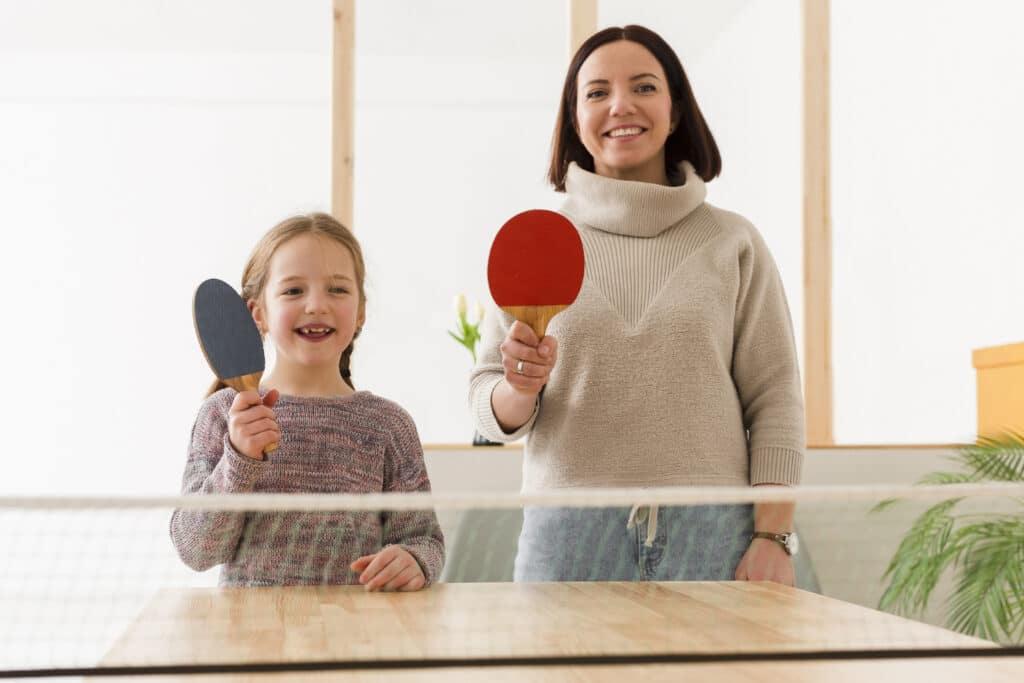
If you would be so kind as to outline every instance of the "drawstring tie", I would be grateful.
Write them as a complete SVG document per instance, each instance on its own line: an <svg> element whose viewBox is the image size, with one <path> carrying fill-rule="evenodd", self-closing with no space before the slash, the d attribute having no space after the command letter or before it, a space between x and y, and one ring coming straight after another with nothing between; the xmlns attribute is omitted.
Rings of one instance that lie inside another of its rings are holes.
<svg viewBox="0 0 1024 683"><path fill-rule="evenodd" d="M658 505L652 505L648 506L640 505L634 505L631 509L627 523L627 529L632 530L638 524L648 520L648 524L647 535L644 544L647 547L651 547L656 536L658 520Z"/></svg>

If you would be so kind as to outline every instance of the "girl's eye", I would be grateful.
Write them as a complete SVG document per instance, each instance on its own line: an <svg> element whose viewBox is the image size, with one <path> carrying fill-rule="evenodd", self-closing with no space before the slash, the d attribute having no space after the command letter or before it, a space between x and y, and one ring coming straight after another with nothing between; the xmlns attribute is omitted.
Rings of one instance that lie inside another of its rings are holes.
<svg viewBox="0 0 1024 683"><path fill-rule="evenodd" d="M342 287L334 287L329 290L331 294L343 294L347 293L348 290Z"/></svg>
<svg viewBox="0 0 1024 683"><path fill-rule="evenodd" d="M298 295L302 293L302 289L295 287L297 288L290 288L281 293L285 296L293 296Z"/></svg>

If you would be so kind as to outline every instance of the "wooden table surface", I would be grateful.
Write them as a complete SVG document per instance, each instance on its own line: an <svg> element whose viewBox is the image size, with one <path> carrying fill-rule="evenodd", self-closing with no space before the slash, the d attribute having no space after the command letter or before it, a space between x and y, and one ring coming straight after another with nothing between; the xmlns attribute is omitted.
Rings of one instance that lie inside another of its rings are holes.
<svg viewBox="0 0 1024 683"><path fill-rule="evenodd" d="M616 583L591 582L535 584L439 584L418 593L371 594L358 587L167 589L152 601L103 659L103 666L148 666L400 659L536 657L757 652L800 652L937 648L994 648L992 643L840 601L770 583L722 582ZM633 673L647 680L691 680L736 681L758 680L901 681L924 675L932 682L949 680L1024 681L1024 657L961 657L897 659L499 667L468 667L403 669L159 677L149 680L225 681L229 680L460 681L613 681Z"/></svg>

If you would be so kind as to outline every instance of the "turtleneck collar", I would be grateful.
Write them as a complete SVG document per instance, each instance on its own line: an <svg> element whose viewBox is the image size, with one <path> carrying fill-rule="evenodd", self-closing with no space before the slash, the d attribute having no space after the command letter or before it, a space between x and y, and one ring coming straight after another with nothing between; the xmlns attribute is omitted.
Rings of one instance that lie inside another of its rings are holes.
<svg viewBox="0 0 1024 683"><path fill-rule="evenodd" d="M598 175L581 168L574 162L569 165L565 181L566 199L561 210L576 222L607 232L634 237L654 237L678 223L704 202L707 187L689 162L683 161L679 167L685 181L680 186L666 186L645 182L620 180Z"/></svg>

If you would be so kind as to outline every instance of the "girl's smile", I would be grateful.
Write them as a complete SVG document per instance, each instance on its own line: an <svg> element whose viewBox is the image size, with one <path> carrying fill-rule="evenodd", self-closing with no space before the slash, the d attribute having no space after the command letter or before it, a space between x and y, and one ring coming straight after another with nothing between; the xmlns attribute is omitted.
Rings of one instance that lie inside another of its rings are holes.
<svg viewBox="0 0 1024 683"><path fill-rule="evenodd" d="M296 328L295 331L300 337L309 342L318 343L327 340L329 336L335 333L335 329L330 327L318 326L308 326Z"/></svg>

